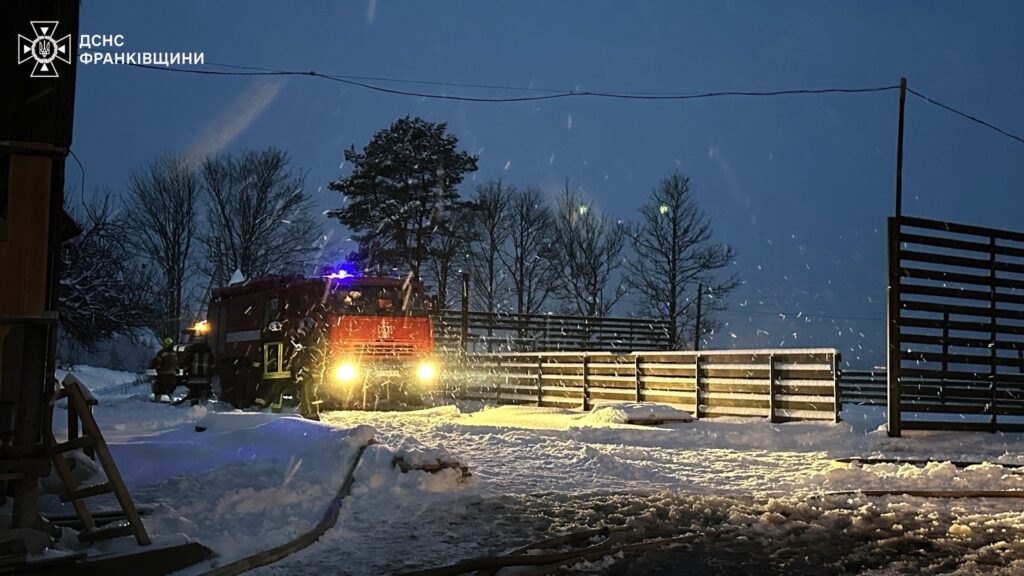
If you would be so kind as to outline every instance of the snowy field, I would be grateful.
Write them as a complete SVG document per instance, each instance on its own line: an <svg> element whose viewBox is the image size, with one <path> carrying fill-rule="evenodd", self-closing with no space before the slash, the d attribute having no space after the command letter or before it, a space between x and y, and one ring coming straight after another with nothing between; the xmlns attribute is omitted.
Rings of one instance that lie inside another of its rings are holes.
<svg viewBox="0 0 1024 576"><path fill-rule="evenodd" d="M315 545L255 574L383 574L447 564L469 557L501 553L527 543L582 528L605 526L625 530L631 539L699 532L696 542L645 555L574 566L574 572L604 574L678 574L682 565L693 574L1024 574L1024 501L1017 499L929 499L900 496L874 497L839 492L873 489L1024 490L1024 471L999 464L1024 464L1024 434L917 433L893 440L884 434L881 409L852 407L843 412L844 423L770 423L755 419L714 419L649 427L622 424L622 411L605 410L589 414L557 409L463 405L395 413L329 412L319 424L288 416L242 413L217 404L173 407L148 402L134 375L83 367L75 371L101 399L95 413L156 542L200 541L218 552L218 560L183 572L191 574L282 543L311 528L319 520L361 445L376 440L363 456L337 526ZM472 477L464 481L456 470L402 473L391 463L396 455L410 462L452 458L469 465ZM837 465L833 459L854 456L987 462L960 470L947 461L926 465ZM96 499L93 509L113 508L113 502ZM104 544L112 550L130 545L124 541ZM59 406L54 421L63 426L64 415ZM46 503L57 510L56 497Z"/></svg>

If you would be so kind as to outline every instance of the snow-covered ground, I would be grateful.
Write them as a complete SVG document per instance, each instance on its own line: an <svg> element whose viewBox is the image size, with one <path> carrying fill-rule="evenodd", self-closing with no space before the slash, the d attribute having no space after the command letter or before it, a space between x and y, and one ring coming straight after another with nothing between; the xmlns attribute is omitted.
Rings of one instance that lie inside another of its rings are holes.
<svg viewBox="0 0 1024 576"><path fill-rule="evenodd" d="M594 572L612 574L675 574L680 566L692 567L692 573L889 574L916 572L925 574L1024 573L1024 513L1019 500L944 500L831 493L859 489L1024 490L1024 472L1000 464L1024 464L1024 434L919 433L892 440L885 435L880 408L848 407L841 423L773 423L752 419L714 419L647 427L623 424L625 406L594 414L559 409L461 404L407 412L328 412L320 424L293 418L230 411L218 405L174 407L147 402L145 386L133 386L134 376L82 367L75 372L97 392L100 402L95 412L137 502L146 509L145 524L161 543L197 539L217 551L219 564L282 543L316 524L359 447L371 438L379 442L365 452L337 526L315 545L257 573L262 574L382 574L450 563L468 557L497 553L562 532L602 525L628 529L635 538L698 531L706 536L691 545L591 567ZM456 471L400 473L391 463L397 454L411 462L449 456L469 465L472 477L464 482ZM946 461L922 466L889 464L844 466L833 461L848 456L910 458L987 462L961 470Z"/></svg>

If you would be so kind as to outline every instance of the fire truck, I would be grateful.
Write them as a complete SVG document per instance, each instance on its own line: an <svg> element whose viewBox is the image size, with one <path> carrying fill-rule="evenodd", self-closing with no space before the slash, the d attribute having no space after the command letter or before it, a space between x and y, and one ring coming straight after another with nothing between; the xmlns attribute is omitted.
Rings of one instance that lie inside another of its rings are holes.
<svg viewBox="0 0 1024 576"><path fill-rule="evenodd" d="M295 345L294 333L303 322L315 326L322 336L324 364L317 396L328 406L359 408L417 403L437 385L439 366L436 359L429 299L421 283L411 278L367 277L337 272L318 277L270 276L217 289L212 293L209 309L209 342L215 353L220 398L238 407L252 406L260 387L281 386L286 390L295 390L291 362Z"/></svg>

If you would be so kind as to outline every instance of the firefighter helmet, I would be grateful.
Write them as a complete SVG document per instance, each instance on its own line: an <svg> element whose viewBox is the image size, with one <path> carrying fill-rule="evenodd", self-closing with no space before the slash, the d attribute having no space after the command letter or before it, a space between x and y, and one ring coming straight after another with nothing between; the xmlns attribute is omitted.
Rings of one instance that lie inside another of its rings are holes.
<svg viewBox="0 0 1024 576"><path fill-rule="evenodd" d="M309 333L314 329L315 323L313 319L309 317L305 317L300 320L298 327L298 331L303 334Z"/></svg>

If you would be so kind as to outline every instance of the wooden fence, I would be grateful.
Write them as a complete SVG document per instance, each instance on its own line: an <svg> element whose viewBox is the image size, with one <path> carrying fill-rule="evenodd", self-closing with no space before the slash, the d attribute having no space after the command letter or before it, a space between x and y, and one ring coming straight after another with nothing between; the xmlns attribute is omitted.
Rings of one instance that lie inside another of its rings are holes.
<svg viewBox="0 0 1024 576"><path fill-rule="evenodd" d="M506 404L532 404L542 406L590 408L600 401L654 401L676 405L691 412L697 418L708 416L761 416L773 421L814 420L838 421L841 405L837 398L837 366L839 354L835 349L779 349L775 350L729 350L690 352L635 352L631 353L563 352L473 354L467 356L464 369L451 372L457 380L450 383L462 398Z"/></svg>
<svg viewBox="0 0 1024 576"><path fill-rule="evenodd" d="M841 402L845 404L878 405L885 406L887 397L887 379L885 370L850 370L844 369L840 371L838 382Z"/></svg>
<svg viewBox="0 0 1024 576"><path fill-rule="evenodd" d="M590 317L538 314L524 314L451 310L441 310L434 317L435 338L439 348L451 351L462 350L475 353L490 352L547 351L592 351L623 352L639 349L659 350L669 347L668 320L613 317ZM461 339L464 326L466 331L466 343Z"/></svg>
<svg viewBox="0 0 1024 576"><path fill-rule="evenodd" d="M902 429L987 430L1024 431L1024 233L998 230L910 217L889 218L888 426L890 435L898 436Z"/></svg>

